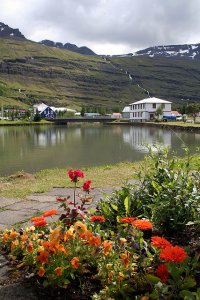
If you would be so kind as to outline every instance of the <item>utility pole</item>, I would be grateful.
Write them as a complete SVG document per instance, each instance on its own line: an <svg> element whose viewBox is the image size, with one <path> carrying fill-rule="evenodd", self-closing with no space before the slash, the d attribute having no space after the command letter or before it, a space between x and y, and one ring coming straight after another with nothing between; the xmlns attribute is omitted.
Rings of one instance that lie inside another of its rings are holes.
<svg viewBox="0 0 200 300"><path fill-rule="evenodd" d="M1 113L1 118L3 121L4 117L4 112L3 105L3 101L0 102L2 102Z"/></svg>

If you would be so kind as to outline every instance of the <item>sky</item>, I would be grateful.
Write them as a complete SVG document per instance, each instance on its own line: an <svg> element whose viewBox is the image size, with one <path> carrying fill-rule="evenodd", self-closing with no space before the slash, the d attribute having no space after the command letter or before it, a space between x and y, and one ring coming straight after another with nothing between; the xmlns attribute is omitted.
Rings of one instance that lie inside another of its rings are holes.
<svg viewBox="0 0 200 300"><path fill-rule="evenodd" d="M200 43L200 0L0 0L0 21L8 25L13 28L18 28L26 38L38 42L42 40L47 39L57 42L76 44L78 46L86 46L93 50L96 54L105 54L109 55L130 53L153 46L176 44Z"/></svg>

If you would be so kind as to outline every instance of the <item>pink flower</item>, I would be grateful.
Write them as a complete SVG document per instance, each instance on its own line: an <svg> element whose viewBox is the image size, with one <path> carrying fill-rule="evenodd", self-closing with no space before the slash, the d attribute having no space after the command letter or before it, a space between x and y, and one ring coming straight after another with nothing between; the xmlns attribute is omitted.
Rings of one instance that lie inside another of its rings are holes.
<svg viewBox="0 0 200 300"><path fill-rule="evenodd" d="M85 182L82 187L84 191L89 192L89 191L91 187L91 180L89 180Z"/></svg>

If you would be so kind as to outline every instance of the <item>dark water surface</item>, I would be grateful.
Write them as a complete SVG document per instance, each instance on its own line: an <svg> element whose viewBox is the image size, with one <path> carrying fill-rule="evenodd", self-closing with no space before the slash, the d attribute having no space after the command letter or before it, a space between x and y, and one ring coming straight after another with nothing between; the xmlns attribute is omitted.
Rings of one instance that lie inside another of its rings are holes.
<svg viewBox="0 0 200 300"><path fill-rule="evenodd" d="M182 145L187 146L193 153L197 146L200 146L200 133L194 133L183 131L173 131L159 128L132 126L87 125L74 125L65 126L48 126L0 127L0 176L8 175L22 170L28 172L33 173L39 170L49 168L80 168L86 166L91 166L107 164L111 164L123 161L137 161L142 159L147 151L146 146L156 144L162 146L168 146L171 150L175 150L179 155L183 154Z"/></svg>

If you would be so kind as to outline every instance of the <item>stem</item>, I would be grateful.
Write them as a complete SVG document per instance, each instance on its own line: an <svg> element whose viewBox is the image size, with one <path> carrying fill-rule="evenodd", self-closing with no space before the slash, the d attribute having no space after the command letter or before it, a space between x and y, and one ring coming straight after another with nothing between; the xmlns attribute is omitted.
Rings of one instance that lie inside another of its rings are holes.
<svg viewBox="0 0 200 300"><path fill-rule="evenodd" d="M75 181L74 194L74 208L76 205L75 199L76 197L76 183Z"/></svg>

